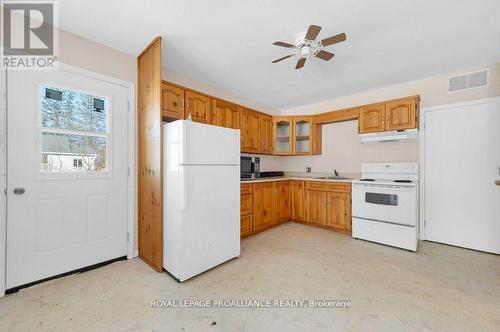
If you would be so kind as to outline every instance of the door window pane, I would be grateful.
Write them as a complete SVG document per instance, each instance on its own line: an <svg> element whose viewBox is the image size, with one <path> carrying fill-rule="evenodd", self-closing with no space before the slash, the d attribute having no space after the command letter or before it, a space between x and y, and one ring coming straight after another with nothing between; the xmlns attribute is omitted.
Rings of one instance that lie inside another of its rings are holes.
<svg viewBox="0 0 500 332"><path fill-rule="evenodd" d="M57 88L44 86L41 91L42 107L42 127L49 128L54 128L103 133L107 132L107 120L106 99L77 91L65 90Z"/></svg>
<svg viewBox="0 0 500 332"><path fill-rule="evenodd" d="M106 149L107 137L102 137L79 135L73 135L53 133L42 133L42 161L40 171L44 173L105 171L107 170Z"/></svg>
<svg viewBox="0 0 500 332"><path fill-rule="evenodd" d="M41 101L41 152L40 173L108 172L108 150L107 146L110 135L110 131L108 127L109 115L108 102L106 98L85 93L49 86L42 86L40 93Z"/></svg>

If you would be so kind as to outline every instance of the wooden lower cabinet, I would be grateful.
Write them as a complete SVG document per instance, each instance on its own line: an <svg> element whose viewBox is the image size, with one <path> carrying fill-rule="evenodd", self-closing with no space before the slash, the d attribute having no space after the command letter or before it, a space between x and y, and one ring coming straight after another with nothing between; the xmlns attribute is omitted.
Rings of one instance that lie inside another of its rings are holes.
<svg viewBox="0 0 500 332"><path fill-rule="evenodd" d="M306 222L317 225L324 226L326 225L326 208L327 192L319 190L305 190L306 202Z"/></svg>
<svg viewBox="0 0 500 332"><path fill-rule="evenodd" d="M240 235L242 238L251 235L253 232L253 222L252 218L253 218L252 214L248 215L242 215L241 218L240 231Z"/></svg>
<svg viewBox="0 0 500 332"><path fill-rule="evenodd" d="M340 231L351 232L351 198L349 194L344 193L328 192L327 195L327 207L326 226L333 228Z"/></svg>
<svg viewBox="0 0 500 332"><path fill-rule="evenodd" d="M241 195L240 210L241 215L245 215L252 214L253 212L253 196L250 192L250 194L243 194Z"/></svg>
<svg viewBox="0 0 500 332"><path fill-rule="evenodd" d="M274 182L275 188L275 205L276 207L275 212L276 214L275 223L281 223L289 221L291 218L291 211L290 188L290 181L280 181Z"/></svg>
<svg viewBox="0 0 500 332"><path fill-rule="evenodd" d="M301 221L301 222L305 221L305 216L304 193L304 181L291 181L290 187L291 203L291 219L295 221Z"/></svg>
<svg viewBox="0 0 500 332"><path fill-rule="evenodd" d="M351 184L346 182L328 182L293 180L285 180L281 181L275 181L241 184L241 238L262 231L280 223L286 222L290 220L322 227L346 233L351 233Z"/></svg>
<svg viewBox="0 0 500 332"><path fill-rule="evenodd" d="M241 184L240 188L240 236L245 237L253 233L253 200L252 189L253 189L251 184Z"/></svg>
<svg viewBox="0 0 500 332"><path fill-rule="evenodd" d="M274 224L275 220L275 197L274 182L266 182L262 183L253 184L253 229L255 233L259 231L270 227Z"/></svg>
<svg viewBox="0 0 500 332"><path fill-rule="evenodd" d="M311 182L307 181L305 185L305 221L311 224L349 233L351 232L351 184L340 182L331 183L325 182Z"/></svg>

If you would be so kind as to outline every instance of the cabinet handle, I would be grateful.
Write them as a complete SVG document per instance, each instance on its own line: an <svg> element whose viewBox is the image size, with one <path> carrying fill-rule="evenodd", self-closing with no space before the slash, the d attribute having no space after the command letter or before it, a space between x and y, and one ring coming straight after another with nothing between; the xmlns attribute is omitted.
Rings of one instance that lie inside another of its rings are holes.
<svg viewBox="0 0 500 332"><path fill-rule="evenodd" d="M13 193L17 195L21 195L25 193L25 188L19 187L20 188L15 188L13 189Z"/></svg>

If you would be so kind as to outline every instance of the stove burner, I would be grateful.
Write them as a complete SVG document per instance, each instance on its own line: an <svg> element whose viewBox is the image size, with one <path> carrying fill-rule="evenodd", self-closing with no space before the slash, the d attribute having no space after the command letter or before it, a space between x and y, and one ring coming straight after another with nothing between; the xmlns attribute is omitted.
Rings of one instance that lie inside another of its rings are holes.
<svg viewBox="0 0 500 332"><path fill-rule="evenodd" d="M395 183L411 183L414 181L408 180L394 180Z"/></svg>
<svg viewBox="0 0 500 332"><path fill-rule="evenodd" d="M369 178L364 178L362 179L359 180L361 181L374 182L376 180Z"/></svg>

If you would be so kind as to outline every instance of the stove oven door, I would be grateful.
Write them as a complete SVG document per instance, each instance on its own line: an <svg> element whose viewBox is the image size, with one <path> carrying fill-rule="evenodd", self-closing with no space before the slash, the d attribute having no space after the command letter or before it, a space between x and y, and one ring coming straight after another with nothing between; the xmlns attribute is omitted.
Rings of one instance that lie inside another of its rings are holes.
<svg viewBox="0 0 500 332"><path fill-rule="evenodd" d="M363 184L353 184L352 199L352 215L356 218L371 220L409 226L415 226L417 219L417 191L415 186L381 185L383 186Z"/></svg>

